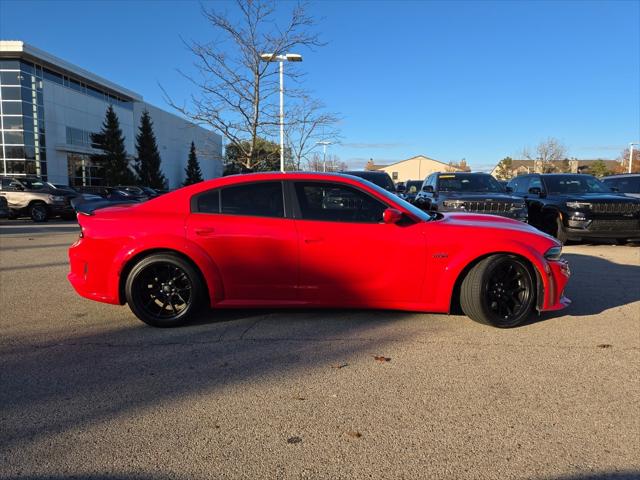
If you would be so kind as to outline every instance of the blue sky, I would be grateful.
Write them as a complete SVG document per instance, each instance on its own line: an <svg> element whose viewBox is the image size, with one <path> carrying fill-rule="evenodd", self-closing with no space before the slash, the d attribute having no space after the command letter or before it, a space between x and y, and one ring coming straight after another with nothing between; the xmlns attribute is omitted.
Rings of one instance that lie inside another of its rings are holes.
<svg viewBox="0 0 640 480"><path fill-rule="evenodd" d="M357 168L372 157L377 163L389 163L421 153L446 162L466 159L476 169L486 169L505 156L519 156L524 146L532 146L552 135L567 145L570 155L580 158L615 158L629 142L640 140L640 1L571 2L439 2L325 1L310 3L309 12L319 20L318 30L328 45L315 51L303 51L306 86L332 110L342 114L343 144L330 149ZM191 70L192 58L179 37L204 41L212 38L211 29L201 15L196 1L24 1L0 0L0 39L20 39L142 94L146 100L166 109L159 82L177 99L187 98L193 89L175 70ZM204 2L206 6L233 10L233 5L225 2ZM285 14L294 4L282 1L278 8Z"/></svg>

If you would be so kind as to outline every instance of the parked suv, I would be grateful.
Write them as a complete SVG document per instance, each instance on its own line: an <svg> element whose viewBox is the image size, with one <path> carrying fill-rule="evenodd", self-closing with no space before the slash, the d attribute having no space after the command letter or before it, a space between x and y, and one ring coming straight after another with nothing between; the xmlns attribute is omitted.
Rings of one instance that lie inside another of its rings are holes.
<svg viewBox="0 0 640 480"><path fill-rule="evenodd" d="M66 219L75 218L75 213L69 201L76 195L52 187L37 177L8 177L2 176L0 180L0 195L6 198L10 212L8 217L15 218L22 216L30 216L34 222L42 222L53 216L61 216Z"/></svg>
<svg viewBox="0 0 640 480"><path fill-rule="evenodd" d="M445 173L437 172L428 176L423 185L422 190L416 197L414 204L420 208L430 211L451 212L467 212L489 214L512 218L522 221L527 221L527 210L525 200L507 193L494 177L486 173L475 173L467 172Z"/></svg>
<svg viewBox="0 0 640 480"><path fill-rule="evenodd" d="M370 182L384 189L393 193L396 193L396 188L389 174L383 171L343 171L339 173L355 176L361 178Z"/></svg>
<svg viewBox="0 0 640 480"><path fill-rule="evenodd" d="M613 190L633 197L640 198L640 174L622 174L618 175L613 175L602 178L602 182Z"/></svg>
<svg viewBox="0 0 640 480"><path fill-rule="evenodd" d="M539 229L557 237L562 242L592 238L603 238L614 239L622 243L630 239L640 238L640 199L631 198L616 193L593 176L584 174L530 174L516 177L509 182L507 189L526 200L529 212L529 223Z"/></svg>
<svg viewBox="0 0 640 480"><path fill-rule="evenodd" d="M410 203L414 203L415 200L421 189L423 184L423 180L408 180L404 186L404 190L398 195L402 198Z"/></svg>

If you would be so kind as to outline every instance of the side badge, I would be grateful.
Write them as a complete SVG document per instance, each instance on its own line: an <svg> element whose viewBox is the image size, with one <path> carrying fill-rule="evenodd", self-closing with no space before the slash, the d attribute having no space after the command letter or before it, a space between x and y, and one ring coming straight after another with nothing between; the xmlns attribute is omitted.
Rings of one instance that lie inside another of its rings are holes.
<svg viewBox="0 0 640 480"><path fill-rule="evenodd" d="M439 252L434 254L433 253L433 258L439 259L448 258L448 254L444 252Z"/></svg>

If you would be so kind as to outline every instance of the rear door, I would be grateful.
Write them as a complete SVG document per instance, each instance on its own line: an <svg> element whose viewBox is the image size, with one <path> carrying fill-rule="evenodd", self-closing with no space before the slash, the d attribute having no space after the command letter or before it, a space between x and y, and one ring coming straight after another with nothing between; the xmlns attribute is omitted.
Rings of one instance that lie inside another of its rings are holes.
<svg viewBox="0 0 640 480"><path fill-rule="evenodd" d="M300 299L310 303L337 306L387 307L391 308L418 301L426 269L426 250L423 223L415 223L407 219L399 224L386 224L382 222L383 212L389 205L365 191L342 183L310 181L292 181L300 252ZM413 276L407 277L407 268L414 272Z"/></svg>
<svg viewBox="0 0 640 480"><path fill-rule="evenodd" d="M297 300L296 288L298 273L298 240L294 220L286 217L282 182L277 181L253 182L215 189L193 196L187 228L187 237L205 250L218 266L224 287L224 300L251 303L287 302Z"/></svg>

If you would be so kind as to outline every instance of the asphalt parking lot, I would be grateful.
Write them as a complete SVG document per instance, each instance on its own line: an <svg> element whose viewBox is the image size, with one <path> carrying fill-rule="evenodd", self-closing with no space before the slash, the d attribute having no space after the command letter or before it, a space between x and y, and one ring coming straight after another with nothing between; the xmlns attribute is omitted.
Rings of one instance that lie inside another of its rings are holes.
<svg viewBox="0 0 640 480"><path fill-rule="evenodd" d="M95 303L78 297L66 280L66 250L78 234L74 223L52 222L45 225L0 220L0 478L179 478L333 478L553 479L640 478L640 248L636 245L575 245L564 249L574 274L566 294L575 302L570 308L514 330L500 330L477 324L464 317L383 311L228 311L205 314L195 325L169 330L152 329L137 321L127 308Z"/></svg>

